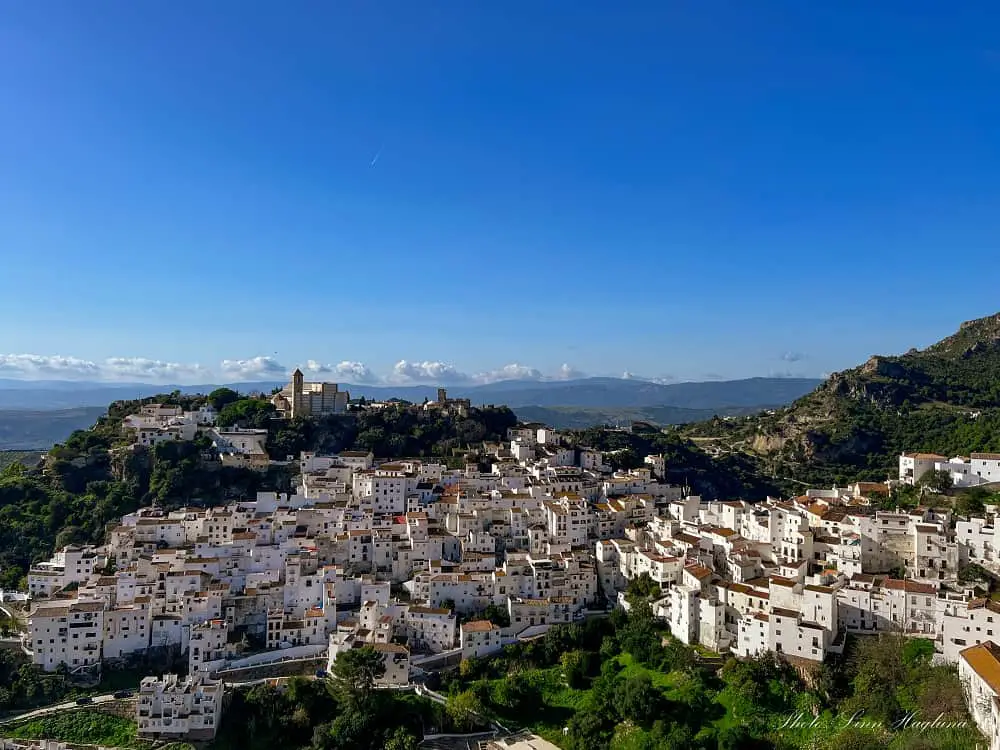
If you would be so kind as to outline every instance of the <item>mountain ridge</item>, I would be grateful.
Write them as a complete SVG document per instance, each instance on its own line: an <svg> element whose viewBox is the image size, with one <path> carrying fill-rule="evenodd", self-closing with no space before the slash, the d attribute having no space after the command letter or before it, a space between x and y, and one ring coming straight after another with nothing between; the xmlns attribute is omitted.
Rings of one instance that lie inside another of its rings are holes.
<svg viewBox="0 0 1000 750"><path fill-rule="evenodd" d="M874 355L857 367L834 373L814 390L771 414L688 425L682 430L690 436L719 441L756 456L767 473L808 481L827 482L863 478L882 479L892 474L896 457L902 450L925 450L953 456L979 450L1000 450L1000 313L963 323L955 333L923 349L912 349L901 355Z"/></svg>

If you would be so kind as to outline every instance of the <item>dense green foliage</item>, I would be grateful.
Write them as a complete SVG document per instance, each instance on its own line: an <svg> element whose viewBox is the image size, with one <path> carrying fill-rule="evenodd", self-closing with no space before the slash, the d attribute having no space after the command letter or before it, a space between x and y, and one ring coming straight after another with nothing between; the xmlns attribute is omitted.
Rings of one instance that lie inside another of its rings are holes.
<svg viewBox="0 0 1000 750"><path fill-rule="evenodd" d="M136 726L134 722L120 717L91 710L71 710L47 715L5 725L2 731L5 736L23 739L53 739L71 743L90 744L122 748L145 747L146 745L136 740Z"/></svg>
<svg viewBox="0 0 1000 750"><path fill-rule="evenodd" d="M648 602L655 599L661 595L662 591L660 584L653 579L647 571L629 580L626 590L625 595L627 601L631 606L636 606L642 602Z"/></svg>
<svg viewBox="0 0 1000 750"><path fill-rule="evenodd" d="M72 693L72 686L63 672L45 673L34 667L20 651L15 652L7 649L0 649L0 714L11 711L35 708L57 702Z"/></svg>
<svg viewBox="0 0 1000 750"><path fill-rule="evenodd" d="M507 429L518 423L515 414L506 407L472 408L467 418L455 417L438 412L407 408L405 403L399 402L384 409L355 411L348 415L334 415L313 419L300 417L289 420L275 419L273 405L264 398L244 398L229 403L221 410L218 422L224 426L236 425L248 428L268 429L268 451L272 459L281 460L302 450L314 450L325 453L334 453L346 450L367 450L383 458L449 456L460 450L473 448L485 441L505 440Z"/></svg>
<svg viewBox="0 0 1000 750"><path fill-rule="evenodd" d="M510 728L529 728L568 750L604 750L608 748L775 749L845 750L852 747L910 748L971 750L981 738L969 722L955 669L930 666L931 642L887 636L857 640L847 657L822 666L807 685L793 668L769 654L750 660L729 659L721 670L667 634L639 599L630 614L618 610L609 618L553 628L540 640L509 646L497 657L463 662L457 674L444 676L450 707L458 715L471 707ZM940 717L947 722L967 722L964 728L923 729L913 723Z"/></svg>
<svg viewBox="0 0 1000 750"><path fill-rule="evenodd" d="M224 399L219 402L226 404L219 411L217 418L217 424L221 427L230 427L236 425L247 428L266 428L271 420L275 417L275 408L266 398L245 398L225 403Z"/></svg>
<svg viewBox="0 0 1000 750"><path fill-rule="evenodd" d="M241 399L240 394L236 391L227 387L221 387L212 391L206 398L207 402L217 411L221 411L224 407Z"/></svg>
<svg viewBox="0 0 1000 750"><path fill-rule="evenodd" d="M322 750L414 750L425 731L445 726L446 716L441 706L410 694L387 690L372 690L370 683L362 679L332 685L323 680L295 678L278 688L263 684L235 692L224 716L219 734L211 746L213 750L271 750L275 748Z"/></svg>

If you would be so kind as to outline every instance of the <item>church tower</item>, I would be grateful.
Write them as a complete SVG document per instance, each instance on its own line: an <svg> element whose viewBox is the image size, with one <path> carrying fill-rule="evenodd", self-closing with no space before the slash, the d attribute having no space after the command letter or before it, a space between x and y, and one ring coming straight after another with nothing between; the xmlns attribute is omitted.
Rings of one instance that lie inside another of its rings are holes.
<svg viewBox="0 0 1000 750"><path fill-rule="evenodd" d="M300 369L296 368L292 375L292 384L291 417L303 416L305 411L303 395L304 385L304 376Z"/></svg>

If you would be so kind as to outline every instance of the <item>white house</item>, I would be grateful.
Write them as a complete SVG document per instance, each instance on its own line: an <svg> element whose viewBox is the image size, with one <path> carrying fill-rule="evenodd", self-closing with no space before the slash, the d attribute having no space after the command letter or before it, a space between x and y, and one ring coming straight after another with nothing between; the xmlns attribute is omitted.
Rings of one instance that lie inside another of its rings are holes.
<svg viewBox="0 0 1000 750"><path fill-rule="evenodd" d="M217 619L195 625L191 629L189 641L189 674L206 676L213 671L224 667L226 658L228 635L228 627L225 620Z"/></svg>
<svg viewBox="0 0 1000 750"><path fill-rule="evenodd" d="M945 472L949 474L953 487L964 488L977 486L988 481L976 473L970 459L962 457L954 457L948 461L935 463L934 470L940 472Z"/></svg>
<svg viewBox="0 0 1000 750"><path fill-rule="evenodd" d="M54 600L50 602L39 603L29 615L27 622L28 639L32 650L32 662L46 671L55 671L62 663L70 668L94 665L101 661L104 635L104 603L99 601L63 600Z"/></svg>
<svg viewBox="0 0 1000 750"><path fill-rule="evenodd" d="M971 474L981 478L984 483L1000 481L1000 453L972 453L970 458L971 470Z"/></svg>
<svg viewBox="0 0 1000 750"><path fill-rule="evenodd" d="M461 627L461 638L462 658L465 659L482 657L498 651L502 648L501 637L501 628L488 620L465 622Z"/></svg>
<svg viewBox="0 0 1000 750"><path fill-rule="evenodd" d="M939 454L925 453L902 453L899 458L899 481L904 484L914 485L926 473L935 469L935 463L942 462L947 462L948 458Z"/></svg>
<svg viewBox="0 0 1000 750"><path fill-rule="evenodd" d="M99 562L97 549L90 545L84 546L70 545L58 551L47 561L37 563L30 568L27 576L29 593L34 597L48 596L68 585L87 581Z"/></svg>
<svg viewBox="0 0 1000 750"><path fill-rule="evenodd" d="M960 681L962 682L966 696L966 704L977 726L989 741L990 750L1000 750L1000 647L992 641L986 641L978 645L969 647L960 652L958 668Z"/></svg>

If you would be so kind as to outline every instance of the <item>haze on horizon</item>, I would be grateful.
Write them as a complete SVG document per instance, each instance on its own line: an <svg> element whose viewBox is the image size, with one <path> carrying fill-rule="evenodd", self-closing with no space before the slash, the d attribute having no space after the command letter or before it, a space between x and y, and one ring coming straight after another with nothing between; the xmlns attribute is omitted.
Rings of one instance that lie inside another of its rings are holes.
<svg viewBox="0 0 1000 750"><path fill-rule="evenodd" d="M0 245L5 263L0 279L0 378L195 383L283 379L292 368L347 383L458 384L625 374L663 382L775 375L820 376L883 354L922 347L954 331L962 321L996 312L1000 224L1000 53L995 38L1000 6L903 2L815 4L779 0L595 3L368 3L247 5L235 1L92 5L57 0L8 4L0 28Z"/></svg>

